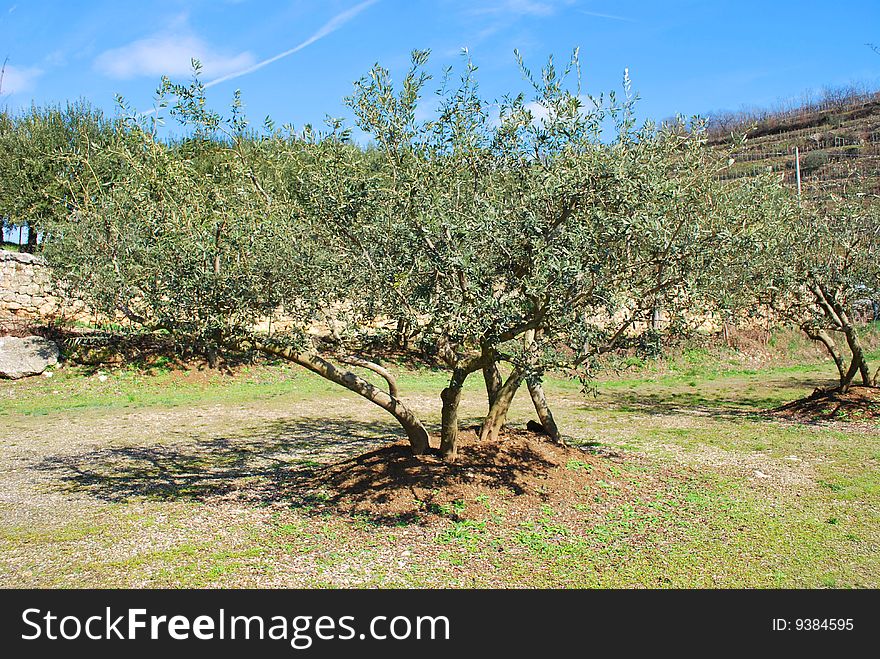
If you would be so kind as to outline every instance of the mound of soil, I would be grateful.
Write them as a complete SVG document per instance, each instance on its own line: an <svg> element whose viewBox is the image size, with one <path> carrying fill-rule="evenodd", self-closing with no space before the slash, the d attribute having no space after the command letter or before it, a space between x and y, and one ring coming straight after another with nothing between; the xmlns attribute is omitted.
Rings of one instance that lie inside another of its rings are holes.
<svg viewBox="0 0 880 659"><path fill-rule="evenodd" d="M555 444L545 435L521 429L506 429L498 442L479 442L477 429L467 429L460 432L458 460L453 464L444 463L438 456L412 456L407 443L400 442L315 471L309 484L315 500L348 514L364 515L372 519L413 519L426 512L457 518L479 519L490 516L493 504L503 499L508 507L532 510L564 500L575 500L578 494L595 490L599 480L608 479L614 460L587 450Z"/></svg>
<svg viewBox="0 0 880 659"><path fill-rule="evenodd" d="M786 404L772 411L774 415L798 421L862 421L880 418L880 388L875 388L860 386L852 386L846 393L836 390L817 389L809 396Z"/></svg>

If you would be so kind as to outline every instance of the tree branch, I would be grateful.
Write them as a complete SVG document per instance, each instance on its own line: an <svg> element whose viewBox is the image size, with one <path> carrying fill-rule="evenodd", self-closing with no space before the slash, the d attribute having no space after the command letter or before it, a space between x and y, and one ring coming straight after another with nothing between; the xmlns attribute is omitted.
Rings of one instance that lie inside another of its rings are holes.
<svg viewBox="0 0 880 659"><path fill-rule="evenodd" d="M340 369L316 353L299 351L293 348L272 342L265 342L253 339L236 342L227 342L228 347L241 350L257 350L271 356L282 358L298 364L322 377L342 386L374 403L394 416L407 433L413 453L419 455L427 453L429 449L428 433L419 419L399 398L383 391L368 381L351 372Z"/></svg>
<svg viewBox="0 0 880 659"><path fill-rule="evenodd" d="M388 385L389 395L395 398L399 398L399 390L395 376L385 368L378 364L355 356L343 356L336 358L342 363L364 368L374 372L384 378Z"/></svg>
<svg viewBox="0 0 880 659"><path fill-rule="evenodd" d="M835 363L839 373L841 383L843 382L846 371L842 356L838 352L836 345L831 336L823 329L812 329L806 324L802 324L802 329L812 340L820 342L824 345Z"/></svg>

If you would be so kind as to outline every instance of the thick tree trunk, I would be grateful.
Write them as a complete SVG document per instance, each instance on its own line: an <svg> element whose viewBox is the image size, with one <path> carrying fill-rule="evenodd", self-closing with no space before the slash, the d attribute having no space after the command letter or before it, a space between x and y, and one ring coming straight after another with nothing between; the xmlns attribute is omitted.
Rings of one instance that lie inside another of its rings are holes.
<svg viewBox="0 0 880 659"><path fill-rule="evenodd" d="M541 424L546 434L551 437L554 442L562 443L561 434L556 424L546 399L542 384L543 372L538 369L538 346L536 341L539 336L539 330L528 330L524 336L524 346L530 357L530 362L533 368L531 372L526 379L528 389Z"/></svg>
<svg viewBox="0 0 880 659"><path fill-rule="evenodd" d="M533 402L536 412L543 427L548 436L555 442L562 443L561 435L553 417L552 413L547 403L540 378L536 376L527 378L527 386Z"/></svg>
<svg viewBox="0 0 880 659"><path fill-rule="evenodd" d="M487 395L488 405L489 411L495 402L499 392L503 384L502 378L496 361L494 351L485 347L482 354L485 361L482 369Z"/></svg>
<svg viewBox="0 0 880 659"><path fill-rule="evenodd" d="M865 354L856 330L848 315L839 303L832 301L834 309L840 321L840 326L852 355L849 369L841 383L841 389L846 392L857 374L861 374L864 386L871 386L871 380Z"/></svg>
<svg viewBox="0 0 880 659"><path fill-rule="evenodd" d="M441 392L442 410L441 444L440 449L441 456L445 461L454 462L457 455L458 423L457 413L463 386L468 375L482 368L484 364L484 359L482 355L477 355L457 360L451 376L449 385Z"/></svg>
<svg viewBox="0 0 880 659"><path fill-rule="evenodd" d="M863 360L860 370L864 386L871 387L869 386L874 386L875 378L871 378L870 369L867 363Z"/></svg>
<svg viewBox="0 0 880 659"><path fill-rule="evenodd" d="M447 462L454 462L457 457L458 419L457 414L462 392L462 383L456 383L454 376L449 387L443 389L441 393L442 408L441 415L441 435L440 450L441 458Z"/></svg>
<svg viewBox="0 0 880 659"><path fill-rule="evenodd" d="M406 432L414 455L425 455L429 450L429 435L423 424L415 414L395 396L390 395L352 372L340 369L317 354L300 352L291 348L258 342L249 344L266 355L283 358L298 364L319 375L354 392L377 405L394 416ZM246 343L238 347L248 347Z"/></svg>
<svg viewBox="0 0 880 659"><path fill-rule="evenodd" d="M38 231L36 226L31 220L26 221L27 233L27 240L24 247L24 251L32 254L36 252L38 243Z"/></svg>
<svg viewBox="0 0 880 659"><path fill-rule="evenodd" d="M863 386L871 386L872 382L864 351L855 328L849 323L845 326L843 331L852 354L852 359L849 370L843 383L841 388L845 391L848 389L857 374L861 375Z"/></svg>
<svg viewBox="0 0 880 659"><path fill-rule="evenodd" d="M859 370L857 362L854 360L850 362L850 366L840 384L840 389L844 394L848 391L855 377Z"/></svg>
<svg viewBox="0 0 880 659"><path fill-rule="evenodd" d="M480 441L497 441L501 429L506 422L509 409L513 399L523 379L524 370L517 366L513 370L499 391L482 426L480 437Z"/></svg>
<svg viewBox="0 0 880 659"><path fill-rule="evenodd" d="M856 329L845 309L835 296L825 296L829 299L840 321L842 331L852 354L852 359L845 383L842 388L846 391L857 373L861 374L863 384L871 387L871 378L865 354Z"/></svg>
<svg viewBox="0 0 880 659"><path fill-rule="evenodd" d="M872 381L864 350L859 339L857 331L843 305L839 301L835 292L829 291L815 280L809 287L814 296L817 304L836 330L843 333L851 352L852 356L849 368L844 372L841 367L843 363L835 359L841 374L840 388L844 393L848 390L857 374L861 375L862 382L866 386L871 386ZM823 340L827 348L830 342Z"/></svg>

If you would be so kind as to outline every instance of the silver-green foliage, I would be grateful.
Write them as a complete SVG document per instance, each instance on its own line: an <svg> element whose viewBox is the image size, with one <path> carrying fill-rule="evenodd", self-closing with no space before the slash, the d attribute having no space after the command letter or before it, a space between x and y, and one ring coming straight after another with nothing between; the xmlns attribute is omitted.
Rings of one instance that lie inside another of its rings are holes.
<svg viewBox="0 0 880 659"><path fill-rule="evenodd" d="M763 240L747 252L740 277L731 277L728 283L737 286L741 306L768 310L772 317L799 325L809 337L823 345L838 369L840 388L846 390L857 377L863 386L877 385L877 372L871 374L866 354L861 342L855 306L858 302L871 307L880 297L880 197L859 181L839 193L805 198L799 207L793 204L766 223Z"/></svg>
<svg viewBox="0 0 880 659"><path fill-rule="evenodd" d="M64 106L40 108L35 106L18 115L0 114L0 217L6 225L26 226L28 230L28 252L37 250L37 237L51 225L65 224L68 220L71 201L66 183L78 174L72 155L76 154L78 163L89 162L92 169L106 179L112 169L98 153L99 146L111 129L111 123L104 118L101 112L81 101Z"/></svg>
<svg viewBox="0 0 880 659"><path fill-rule="evenodd" d="M716 174L729 165L728 155L707 149L701 122L636 126L630 82L625 77L623 94L594 97L581 92L577 54L561 69L550 62L535 76L519 61L530 91L491 101L480 97L476 68L468 59L459 75L447 69L434 99L434 117L420 121L428 55L420 50L398 90L381 66L356 83L348 104L374 144L364 150L351 143L349 129L335 119L324 134L267 126L260 132L248 127L237 94L228 119L210 110L198 76L183 86L164 80L157 107L181 122L185 136L169 143L157 138L154 119L133 118L115 123L98 154L70 154L72 174L65 177L75 221L51 231L46 250L61 275L102 310L126 315L147 328L163 328L211 357L224 348L262 345L364 395L425 434L395 392L379 395L350 373L333 370L304 330L312 323L333 321L335 351L363 353L366 338L382 319L395 320L425 346L431 346L450 369L450 385L444 392L444 455L454 457L457 392L468 373L483 369L491 408L486 427L499 427L519 381L526 380L544 426L553 423L539 381L545 368L563 367L585 375L597 356L633 340L655 309L662 308L678 329L695 316L718 310L730 268L738 268L781 203L778 185L766 179L723 184ZM273 348L251 331L258 320L280 313L293 321ZM514 370L502 388L496 367L506 361ZM98 175L89 166L98 157L115 166Z"/></svg>

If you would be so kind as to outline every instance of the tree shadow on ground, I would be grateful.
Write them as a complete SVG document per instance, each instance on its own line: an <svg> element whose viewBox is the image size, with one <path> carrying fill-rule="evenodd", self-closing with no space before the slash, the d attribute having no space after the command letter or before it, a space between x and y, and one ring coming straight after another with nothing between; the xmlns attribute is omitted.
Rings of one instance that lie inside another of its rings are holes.
<svg viewBox="0 0 880 659"><path fill-rule="evenodd" d="M694 416L709 416L726 419L762 418L789 399L763 394L759 391L753 392L731 390L701 391L698 385L691 391L674 391L650 393L634 391L603 391L586 408L669 416L679 415ZM802 393L835 385L833 380L788 378L771 383L762 383L763 390L769 387L778 390L798 390Z"/></svg>
<svg viewBox="0 0 880 659"><path fill-rule="evenodd" d="M77 454L47 457L36 464L35 468L55 475L65 488L111 502L127 501L137 498L207 500L247 491L247 497L266 502L276 501L290 495L298 482L322 466L380 446L395 438L395 428L389 424L338 419L307 419L276 421L229 435L209 438L185 437L172 444L104 448Z"/></svg>
<svg viewBox="0 0 880 659"><path fill-rule="evenodd" d="M522 439L536 437L528 431L509 428L505 431L507 436L498 442L478 442L478 427L466 429L460 433L458 460L452 464L442 462L438 457L414 457L404 445L398 444L381 447L337 464L318 477L331 505L350 511L367 511L370 517L391 520L416 517L419 508L458 519L452 510L446 510L433 499L450 501L465 495L498 491L518 496L549 498L536 492L536 483L545 479L548 470L559 465L538 449L539 443Z"/></svg>
<svg viewBox="0 0 880 659"><path fill-rule="evenodd" d="M467 472L479 471L482 482L517 493L523 479L547 466L547 462L524 447L517 456L505 456L505 461L498 461L491 446L469 452L472 457L452 466L433 458L414 458L393 424L342 419L302 419L274 421L230 435L205 439L195 436L167 444L103 448L75 454L50 456L35 463L32 468L47 475L58 489L108 502L159 501L237 502L257 506L277 504L314 513L352 512L365 503L371 521L388 525L416 521L413 510L383 509L383 502L401 499L401 493L412 492L406 499L416 503L416 488L441 489L470 477Z"/></svg>

